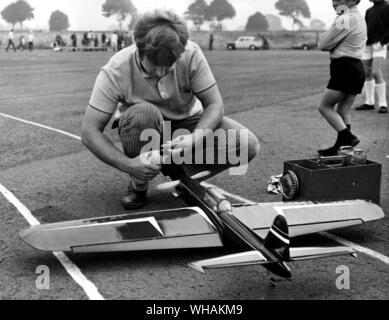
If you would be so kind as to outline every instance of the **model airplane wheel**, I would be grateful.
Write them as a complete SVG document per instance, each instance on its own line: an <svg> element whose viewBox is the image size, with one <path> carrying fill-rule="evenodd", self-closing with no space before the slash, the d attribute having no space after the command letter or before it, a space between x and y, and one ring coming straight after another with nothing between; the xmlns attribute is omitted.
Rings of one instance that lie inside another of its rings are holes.
<svg viewBox="0 0 389 320"><path fill-rule="evenodd" d="M292 171L290 170L285 173L281 179L281 187L283 196L288 200L293 200L297 195L299 191L299 181L297 175Z"/></svg>

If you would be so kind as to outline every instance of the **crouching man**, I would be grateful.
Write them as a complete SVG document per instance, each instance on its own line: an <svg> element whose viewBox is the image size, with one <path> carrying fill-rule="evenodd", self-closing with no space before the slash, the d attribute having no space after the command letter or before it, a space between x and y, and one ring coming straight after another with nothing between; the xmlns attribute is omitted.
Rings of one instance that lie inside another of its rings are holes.
<svg viewBox="0 0 389 320"><path fill-rule="evenodd" d="M135 45L122 50L111 58L98 75L82 126L82 140L85 146L102 161L128 174L131 180L128 192L122 199L122 203L127 210L138 209L146 203L149 184L161 171L173 179L179 177L179 170L190 176L203 171L210 171L210 177L230 168L245 165L253 159L259 151L258 139L242 125L224 116L224 104L215 79L203 54L198 45L188 40L189 36L185 22L172 12L157 10L146 14L139 18L134 31ZM153 141L157 141L152 149L171 154L179 150L180 155L192 154L191 160L162 166L152 161L145 161L144 153ZM113 143L104 135L104 130L115 112L120 104L119 134L124 152L115 147ZM229 161L232 151L239 155L246 154L246 158L238 163ZM173 132L171 139L164 139L166 127ZM209 144L203 144L211 137L213 143ZM150 132L155 134L148 137Z"/></svg>

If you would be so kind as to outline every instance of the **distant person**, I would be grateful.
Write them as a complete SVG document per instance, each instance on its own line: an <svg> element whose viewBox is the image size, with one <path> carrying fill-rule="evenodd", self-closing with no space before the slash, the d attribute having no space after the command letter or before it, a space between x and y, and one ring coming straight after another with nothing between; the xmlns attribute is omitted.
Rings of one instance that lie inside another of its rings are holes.
<svg viewBox="0 0 389 320"><path fill-rule="evenodd" d="M59 34L58 34L55 39L55 41L56 47L60 47L64 46L64 42L61 35Z"/></svg>
<svg viewBox="0 0 389 320"><path fill-rule="evenodd" d="M71 38L72 47L75 48L77 48L77 37L76 33L72 33L70 38Z"/></svg>
<svg viewBox="0 0 389 320"><path fill-rule="evenodd" d="M259 35L259 37L262 41L263 42L262 47L261 49L264 50L269 50L270 48L269 42L265 36L261 35Z"/></svg>
<svg viewBox="0 0 389 320"><path fill-rule="evenodd" d="M94 39L94 46L95 48L99 47L99 39L97 34L95 34Z"/></svg>
<svg viewBox="0 0 389 320"><path fill-rule="evenodd" d="M106 45L107 39L106 33L104 31L101 36L101 42L103 47L107 46Z"/></svg>
<svg viewBox="0 0 389 320"><path fill-rule="evenodd" d="M326 90L325 90L319 110L322 115L327 121L338 133L338 137L334 145L330 148L318 151L320 156L332 156L337 155L340 147L345 146L356 146L361 142L351 131L351 121L350 110L355 100L356 96L362 92L363 86L366 78L366 74L361 60L364 52L367 39L367 29L365 21L359 12L357 6L361 0L335 0L333 5L339 15L329 30L321 35L319 42L319 48L324 51L329 51L331 60L331 77ZM347 20L347 26L344 24Z"/></svg>
<svg viewBox="0 0 389 320"><path fill-rule="evenodd" d="M81 43L83 47L88 47L89 43L88 37L88 33L86 31L83 35L83 37Z"/></svg>
<svg viewBox="0 0 389 320"><path fill-rule="evenodd" d="M28 35L28 49L29 51L33 51L34 49L34 35L32 30L31 29Z"/></svg>
<svg viewBox="0 0 389 320"><path fill-rule="evenodd" d="M123 48L123 42L124 38L123 36L123 32L119 32L118 35L118 39L117 43L118 51L121 51Z"/></svg>
<svg viewBox="0 0 389 320"><path fill-rule="evenodd" d="M111 48L113 52L114 50L114 52L118 50L118 35L116 31L112 33L110 41L111 41Z"/></svg>
<svg viewBox="0 0 389 320"><path fill-rule="evenodd" d="M93 47L94 45L94 33L91 31L90 30L87 36L88 38L88 45L89 47Z"/></svg>
<svg viewBox="0 0 389 320"><path fill-rule="evenodd" d="M24 35L21 35L19 38L19 44L17 48L19 50L24 51L26 48L27 50L26 45L26 41Z"/></svg>
<svg viewBox="0 0 389 320"><path fill-rule="evenodd" d="M7 53L9 49L12 45L12 47L15 53L17 51L16 48L15 44L14 43L14 31L12 28L8 34L8 44L5 50Z"/></svg>
<svg viewBox="0 0 389 320"><path fill-rule="evenodd" d="M128 30L126 33L125 31L124 38L124 46L125 48L131 46L133 44L132 35Z"/></svg>
<svg viewBox="0 0 389 320"><path fill-rule="evenodd" d="M368 37L366 50L363 58L367 75L367 80L365 83L366 99L364 104L356 108L357 111L370 110L375 110L375 95L377 92L379 113L388 113L388 106L386 94L386 84L382 70L387 54L387 45L389 42L389 4L384 0L369 0L375 5L366 11L366 19L368 30Z"/></svg>
<svg viewBox="0 0 389 320"><path fill-rule="evenodd" d="M213 50L214 38L213 34L211 32L209 39L209 50L211 51Z"/></svg>

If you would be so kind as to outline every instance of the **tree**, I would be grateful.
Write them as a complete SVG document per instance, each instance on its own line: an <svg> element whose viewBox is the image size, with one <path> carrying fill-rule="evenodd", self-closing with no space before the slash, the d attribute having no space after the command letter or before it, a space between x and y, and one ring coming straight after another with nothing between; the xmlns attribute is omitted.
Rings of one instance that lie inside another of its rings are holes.
<svg viewBox="0 0 389 320"><path fill-rule="evenodd" d="M58 10L57 10L53 12L52 13L49 20L49 27L50 31L55 31L59 32L65 30L67 30L69 27L70 26L68 16L64 13Z"/></svg>
<svg viewBox="0 0 389 320"><path fill-rule="evenodd" d="M269 25L267 21L265 16L262 13L258 12L254 13L256 14L251 15L248 19L248 21L245 29L247 33L248 32L254 32L267 31L269 27Z"/></svg>
<svg viewBox="0 0 389 320"><path fill-rule="evenodd" d="M209 7L209 11L208 20L215 19L217 20L218 24L218 29L221 30L222 28L222 24L223 20L228 19L235 17L236 13L235 9L234 8L228 1L229 0L213 0Z"/></svg>
<svg viewBox="0 0 389 320"><path fill-rule="evenodd" d="M305 0L278 0L275 6L278 11L279 9L280 15L285 16L292 18L293 22L292 30L293 28L293 31L296 24L300 26L304 25L300 19L302 17L306 18L310 18L311 16L309 7L306 2Z"/></svg>
<svg viewBox="0 0 389 320"><path fill-rule="evenodd" d="M189 6L187 11L185 13L186 19L191 20L196 27L198 31L201 29L201 25L208 19L208 8L209 8L205 0L197 0Z"/></svg>
<svg viewBox="0 0 389 320"><path fill-rule="evenodd" d="M313 30L325 30L326 28L326 24L322 21L318 19L313 19L310 24L310 28Z"/></svg>
<svg viewBox="0 0 389 320"><path fill-rule="evenodd" d="M102 7L102 11L104 16L107 17L116 16L116 17L119 22L119 27L121 31L122 29L122 24L125 19L137 13L137 8L133 5L131 0L106 0Z"/></svg>
<svg viewBox="0 0 389 320"><path fill-rule="evenodd" d="M13 29L16 23L20 23L22 29L23 27L23 22L30 19L34 18L33 10L34 10L26 1L22 0L18 0L18 1L7 6L1 13L2 16L4 20L11 24L12 24Z"/></svg>
<svg viewBox="0 0 389 320"><path fill-rule="evenodd" d="M140 16L141 15L137 13L133 13L131 16L131 20L128 24L128 30L134 30L136 24Z"/></svg>
<svg viewBox="0 0 389 320"><path fill-rule="evenodd" d="M281 18L278 15L268 14L266 17L269 27L268 29L271 31L276 31L283 30Z"/></svg>

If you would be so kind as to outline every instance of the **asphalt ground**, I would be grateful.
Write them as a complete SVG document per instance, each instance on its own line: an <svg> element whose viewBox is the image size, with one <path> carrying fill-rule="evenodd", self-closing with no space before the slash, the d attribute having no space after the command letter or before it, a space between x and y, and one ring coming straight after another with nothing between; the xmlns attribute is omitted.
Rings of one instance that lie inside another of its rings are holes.
<svg viewBox="0 0 389 320"><path fill-rule="evenodd" d="M125 213L119 202L128 184L127 176L98 161L83 147L78 139L83 115L99 68L107 61L112 53L56 53L48 51L0 54L0 132L0 184L19 200L19 210L0 193L0 299L88 299L93 298L141 300L209 299L224 300L304 299L308 300L341 299L388 299L389 255L388 217L377 222L333 232L337 236L375 252L371 254L360 253L357 259L341 257L292 264L293 280L279 283L275 288L270 285L269 276L263 268L253 267L217 270L201 275L186 266L188 262L225 254L225 249L129 253L70 255L66 270L53 254L38 252L18 239L18 232L29 225L20 212L20 203L41 223L45 223L120 214ZM266 189L269 176L282 173L284 161L311 158L318 148L329 146L335 139L335 134L319 114L317 108L328 79L328 55L316 51L308 52L297 51L239 52L216 51L205 53L217 79L225 101L227 115L244 124L258 136L261 144L261 153L251 164L246 176L234 177L224 173L210 180L211 183L248 200L259 202L280 202L280 196L267 194ZM368 154L370 159L383 164L382 191L382 207L387 214L389 207L389 159L388 116L369 111L353 114L353 131L362 139L361 146ZM164 192L153 191L145 211L181 207L183 203ZM50 269L50 290L38 290L36 268L43 265ZM336 268L343 265L350 269L350 290L338 290ZM70 133L73 137L3 116L9 115ZM76 274L85 276L77 284L67 271L77 266ZM118 143L117 132L106 131L114 142ZM165 180L158 178L152 185L156 185Z"/></svg>

